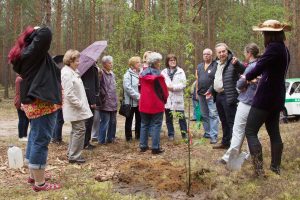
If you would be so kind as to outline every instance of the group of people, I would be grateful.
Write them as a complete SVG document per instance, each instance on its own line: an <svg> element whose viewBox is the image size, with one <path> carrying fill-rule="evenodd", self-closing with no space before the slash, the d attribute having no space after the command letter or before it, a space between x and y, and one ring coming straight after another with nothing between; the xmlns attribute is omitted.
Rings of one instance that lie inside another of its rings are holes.
<svg viewBox="0 0 300 200"><path fill-rule="evenodd" d="M199 64L196 73L198 85L198 96L200 104L204 130L205 130L204 137L210 138L212 144L217 143L218 123L218 115L221 122L223 135L221 143L213 147L213 149L227 149L226 152L219 161L222 165L227 163L232 155L239 154L245 137L246 136L256 176L264 178L262 147L258 137L259 130L264 123L270 139L271 149L271 162L270 169L277 174L280 174L281 159L283 148L283 143L280 135L279 124L280 111L284 109L285 95L285 80L286 74L290 60L290 55L288 50L284 43L285 39L285 32L291 29L289 25L281 23L276 20L268 20L258 26L253 28L254 31L262 31L264 39L265 52L259 57L259 47L254 43L250 43L244 48L245 64L241 64L233 55L226 44L222 43L217 44L215 48L217 60L212 61L212 51L208 49L203 50L203 63Z"/></svg>
<svg viewBox="0 0 300 200"><path fill-rule="evenodd" d="M16 96L15 103L20 120L19 127L19 138L27 137L27 127L30 120L30 131L26 151L26 159L30 173L27 183L32 183L34 191L59 189L60 185L46 182L45 167L47 162L48 148L51 139L57 142L61 141L61 128L64 121L71 122L72 127L67 155L70 163L84 163L85 159L81 155L83 149L92 149L96 147L89 142L95 138L99 144L113 143L116 139L116 131L118 102L115 75L113 71L113 58L107 55L102 58L102 69L98 67L96 62L82 74L78 73L80 51L70 49L63 56L63 66L60 70L48 53L53 35L48 27L27 27L9 53L9 61L13 64L13 68L19 76L16 81ZM259 57L259 47L253 43L248 44L244 49L245 61L244 65L236 58L225 43L220 43L215 46L216 60L213 60L213 51L207 48L203 52L203 63L197 65L194 101L199 102L201 111L205 138L209 138L214 149L228 149L219 162L226 163L233 152L239 152L244 139L246 137L257 176L264 176L262 160L262 148L257 136L261 126L265 123L271 142L271 170L280 175L280 165L283 146L279 130L279 114L284 104L285 92L285 86L284 81L289 62L289 53L284 43L285 38L284 31L290 27L275 20L267 20L254 30L263 32L266 50L263 55ZM152 140L151 154L159 154L164 152L160 143L160 134L162 126L164 112L167 127L169 140L174 140L175 134L173 120L178 118L182 139L188 138L184 101L184 90L186 86L186 76L184 70L178 66L177 57L173 54L166 55L165 67L161 72L162 58L161 53L147 51L142 58L136 56L129 59L128 68L123 78L123 103L130 106L130 112L125 121L125 141L133 141L132 128L133 119L135 115L135 139L140 141L140 152L149 151L148 138ZM223 135L221 143L217 145L219 120L221 121ZM27 121L21 122L25 115Z"/></svg>

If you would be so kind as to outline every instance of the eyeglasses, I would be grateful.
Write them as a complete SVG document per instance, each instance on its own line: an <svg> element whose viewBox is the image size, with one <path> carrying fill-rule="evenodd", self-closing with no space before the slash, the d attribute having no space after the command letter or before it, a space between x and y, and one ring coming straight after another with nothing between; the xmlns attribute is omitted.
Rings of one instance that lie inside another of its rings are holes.
<svg viewBox="0 0 300 200"><path fill-rule="evenodd" d="M208 55L208 56L212 54L207 53L203 53L203 55Z"/></svg>
<svg viewBox="0 0 300 200"><path fill-rule="evenodd" d="M176 60L172 59L170 59L169 62L176 62Z"/></svg>

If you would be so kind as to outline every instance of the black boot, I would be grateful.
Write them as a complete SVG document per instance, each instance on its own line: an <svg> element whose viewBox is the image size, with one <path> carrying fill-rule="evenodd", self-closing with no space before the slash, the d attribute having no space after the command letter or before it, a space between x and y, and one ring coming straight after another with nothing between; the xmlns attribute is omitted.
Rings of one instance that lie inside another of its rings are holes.
<svg viewBox="0 0 300 200"><path fill-rule="evenodd" d="M152 149L152 154L160 154L164 152L164 150L160 148L158 149Z"/></svg>
<svg viewBox="0 0 300 200"><path fill-rule="evenodd" d="M275 144L271 144L271 162L270 169L277 174L280 175L280 171L281 159L283 148L283 143L279 143Z"/></svg>
<svg viewBox="0 0 300 200"><path fill-rule="evenodd" d="M262 148L260 144L258 145L249 145L249 149L251 154L252 160L254 166L255 174L258 177L264 177L263 163Z"/></svg>

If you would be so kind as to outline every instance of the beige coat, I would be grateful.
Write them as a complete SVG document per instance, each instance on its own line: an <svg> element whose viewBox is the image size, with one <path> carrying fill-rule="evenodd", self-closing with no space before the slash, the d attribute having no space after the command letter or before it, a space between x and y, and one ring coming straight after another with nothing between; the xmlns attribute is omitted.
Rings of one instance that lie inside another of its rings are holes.
<svg viewBox="0 0 300 200"><path fill-rule="evenodd" d="M85 91L84 86L79 74L70 67L68 66L64 66L61 71L61 79L63 91L63 117L65 121L77 121L87 119L93 116L89 106Z"/></svg>

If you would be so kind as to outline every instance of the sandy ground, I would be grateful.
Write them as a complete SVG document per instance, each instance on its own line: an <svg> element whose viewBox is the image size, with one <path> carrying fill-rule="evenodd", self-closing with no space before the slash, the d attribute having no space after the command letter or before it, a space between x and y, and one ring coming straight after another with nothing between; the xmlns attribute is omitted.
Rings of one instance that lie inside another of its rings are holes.
<svg viewBox="0 0 300 200"><path fill-rule="evenodd" d="M0 116L0 137L7 136L18 136L18 117L16 111L15 113L11 113L9 117L6 117L3 112ZM123 130L124 128L123 129L125 122L125 118L119 115L118 114L117 121L117 133ZM63 136L68 136L71 130L71 125L69 122L65 122L63 128ZM119 137L125 137L120 135L119 135ZM30 129L30 127L28 130L28 134Z"/></svg>

